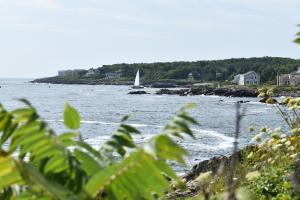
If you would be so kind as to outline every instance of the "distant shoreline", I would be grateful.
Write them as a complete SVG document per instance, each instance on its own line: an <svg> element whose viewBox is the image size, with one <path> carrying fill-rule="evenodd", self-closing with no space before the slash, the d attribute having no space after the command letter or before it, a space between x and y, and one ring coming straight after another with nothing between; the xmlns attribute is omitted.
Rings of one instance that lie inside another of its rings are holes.
<svg viewBox="0 0 300 200"><path fill-rule="evenodd" d="M174 88L178 88L175 90L161 90L156 93L162 96L162 94L171 95L189 96L194 95L212 95L234 97L257 97L258 93L258 88L263 87L274 87L274 97L288 96L295 97L300 97L300 87L291 86L279 87L274 86L270 85L250 86L226 85L221 87L213 86L213 84L207 85L193 86L194 82L179 80L168 80L168 82L164 81L155 81L142 84L146 87L156 88L163 89ZM133 81L123 80L116 80L112 79L108 80L104 79L91 79L75 77L67 77L69 78L55 76L55 77L42 78L29 81L32 83L38 83L59 84L82 85L126 85L128 86L133 85ZM178 89L180 88L187 88L185 89Z"/></svg>
<svg viewBox="0 0 300 200"><path fill-rule="evenodd" d="M102 79L91 79L76 77L61 77L57 76L55 77L41 78L30 81L32 83L39 83L60 84L68 84L73 85L71 84L90 85L133 85L134 81L122 80L108 79L110 80ZM164 81L156 81L144 83L143 85L147 87L160 88L180 88L184 87L189 88L192 84L193 83L188 81L168 80L168 82Z"/></svg>

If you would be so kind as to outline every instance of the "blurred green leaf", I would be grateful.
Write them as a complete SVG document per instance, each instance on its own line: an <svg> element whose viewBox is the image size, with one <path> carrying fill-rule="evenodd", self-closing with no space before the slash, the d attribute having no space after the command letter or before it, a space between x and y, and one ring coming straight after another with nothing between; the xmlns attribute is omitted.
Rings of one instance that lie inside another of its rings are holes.
<svg viewBox="0 0 300 200"><path fill-rule="evenodd" d="M18 100L22 102L29 107L32 107L32 103L31 105L30 101L26 100L28 99L22 98Z"/></svg>
<svg viewBox="0 0 300 200"><path fill-rule="evenodd" d="M178 117L182 118L188 122L194 124L195 125L199 125L199 123L193 118L187 115L183 114L179 114Z"/></svg>
<svg viewBox="0 0 300 200"><path fill-rule="evenodd" d="M38 115L35 110L29 102L25 103L30 107L17 109L11 112L6 112L0 104L0 125L1 143L0 148L1 152L0 159L0 198L4 196L13 196L13 199L68 199L72 200L87 199L92 199L103 192L105 193L104 199L155 199L164 197L166 191L172 191L167 177L172 179L179 183L180 181L167 162L170 159L184 164L185 150L172 140L171 136L183 137L181 133L192 134L188 126L197 122L192 118L182 109L162 132L140 146L136 145L131 134L140 134L139 130L132 126L125 124L121 124L114 134L103 144L99 151L86 143L80 135L78 142L76 139L77 133L70 132L56 135ZM64 122L69 129L78 129L80 125L80 118L78 112L67 103L64 112ZM20 188L20 192L16 193L9 192L9 187L14 184ZM115 152L119 153L122 157L115 158ZM15 157L5 157L16 153ZM122 120L127 120L129 116L125 116ZM7 149L8 143L8 153L1 149Z"/></svg>
<svg viewBox="0 0 300 200"><path fill-rule="evenodd" d="M76 109L70 106L69 103L66 103L64 114L64 122L66 126L70 129L76 129L80 128L80 118L79 114Z"/></svg>
<svg viewBox="0 0 300 200"><path fill-rule="evenodd" d="M28 181L32 182L38 186L45 192L50 195L55 199L69 199L66 197L71 196L70 192L66 190L62 187L58 185L55 185L45 179L45 177L38 171L37 171L33 165L25 163L18 163L18 167L22 172L22 176Z"/></svg>
<svg viewBox="0 0 300 200"><path fill-rule="evenodd" d="M120 127L126 129L124 130L130 133L133 133L140 134L140 130L139 132L135 127L129 125L123 124L121 124Z"/></svg>
<svg viewBox="0 0 300 200"><path fill-rule="evenodd" d="M128 115L124 115L126 116L122 117L121 122L124 122L128 120L130 116Z"/></svg>
<svg viewBox="0 0 300 200"><path fill-rule="evenodd" d="M88 154L77 149L74 152L74 154L79 161L80 161L81 165L84 170L89 176L94 174L100 171L103 167L100 163L99 163L92 157Z"/></svg>
<svg viewBox="0 0 300 200"><path fill-rule="evenodd" d="M184 164L184 156L188 155L188 153L181 147L176 143L169 137L166 135L160 135L156 138L155 143L155 147L158 157L161 158L169 160L174 160L178 162L179 163Z"/></svg>

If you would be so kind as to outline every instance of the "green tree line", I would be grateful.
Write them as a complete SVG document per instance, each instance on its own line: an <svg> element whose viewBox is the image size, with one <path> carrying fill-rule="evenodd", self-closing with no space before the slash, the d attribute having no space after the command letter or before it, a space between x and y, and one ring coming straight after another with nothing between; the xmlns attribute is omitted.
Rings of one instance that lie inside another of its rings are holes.
<svg viewBox="0 0 300 200"><path fill-rule="evenodd" d="M105 65L97 69L102 75L108 72L114 72L120 70L122 73L122 77L132 79L134 78L137 70L139 69L142 77L145 82L149 82L158 81L166 79L187 79L189 73L193 74L195 80L202 81L221 81L232 80L234 76L241 73L245 73L252 70L255 71L261 75L261 79L263 83L275 83L277 73L290 73L296 70L300 65L300 60L288 58L272 57L263 57L259 58L236 58L221 60L204 61L184 62L167 62L145 63L126 64L126 63L110 65Z"/></svg>

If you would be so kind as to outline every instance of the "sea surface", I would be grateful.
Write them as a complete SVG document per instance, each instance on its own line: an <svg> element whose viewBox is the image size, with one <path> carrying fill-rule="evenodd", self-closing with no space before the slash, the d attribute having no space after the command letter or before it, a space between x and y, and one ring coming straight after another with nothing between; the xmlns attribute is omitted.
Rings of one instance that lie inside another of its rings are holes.
<svg viewBox="0 0 300 200"><path fill-rule="evenodd" d="M68 130L64 127L63 120L63 112L65 104L67 101L79 111L81 115L81 126L80 131L84 137L85 141L97 148L117 129L121 118L125 115L130 114L130 118L127 122L142 131L142 135L134 137L138 144L142 143L152 136L160 132L164 125L169 122L180 108L190 102L197 104L198 108L191 110L190 113L201 125L192 127L196 138L194 139L187 137L184 141L177 140L181 145L187 149L190 155L186 160L186 166L174 166L177 171L182 173L189 169L195 164L202 160L208 159L214 156L223 155L228 155L232 150L232 145L235 126L235 103L240 100L251 101L241 105L246 108L246 114L242 122L240 142L240 148L249 144L255 133L248 133L248 126L255 125L257 129L266 125L273 128L286 126L274 106L259 103L257 98L233 98L214 96L179 96L155 95L156 89L151 88L143 89L152 94L142 95L127 95L131 88L127 86L77 85L31 84L29 79L0 79L0 102L7 108L11 110L23 105L16 99L23 98L30 100L44 120L48 121L50 125L58 134Z"/></svg>

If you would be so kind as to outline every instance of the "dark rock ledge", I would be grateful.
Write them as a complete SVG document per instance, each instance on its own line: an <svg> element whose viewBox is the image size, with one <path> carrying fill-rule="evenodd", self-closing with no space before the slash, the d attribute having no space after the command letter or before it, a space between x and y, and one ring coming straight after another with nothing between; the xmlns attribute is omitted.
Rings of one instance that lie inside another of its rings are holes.
<svg viewBox="0 0 300 200"><path fill-rule="evenodd" d="M232 88L217 88L202 86L200 87L193 87L189 89L182 89L176 90L162 89L157 92L156 93L156 94L161 95L165 94L170 95L191 96L194 95L214 95L230 97L257 97L258 95L258 91L250 89Z"/></svg>
<svg viewBox="0 0 300 200"><path fill-rule="evenodd" d="M219 156L211 158L212 159L202 161L192 167L192 169L184 175L182 176L183 180L185 180L187 187L183 192L179 189L167 195L169 199L179 199L182 197L191 197L197 195L199 191L199 188L197 188L197 184L195 180L201 173L204 173L210 171L214 174L217 174L220 167L224 170L221 170L226 173L230 170L230 164L233 158L233 155L229 156ZM244 158L245 152L253 151L253 150L257 147L252 145L252 146L245 147L245 148L237 152L236 155L237 162L244 162Z"/></svg>
<svg viewBox="0 0 300 200"><path fill-rule="evenodd" d="M131 91L127 94L135 95L146 94L151 94L146 92L147 91Z"/></svg>

